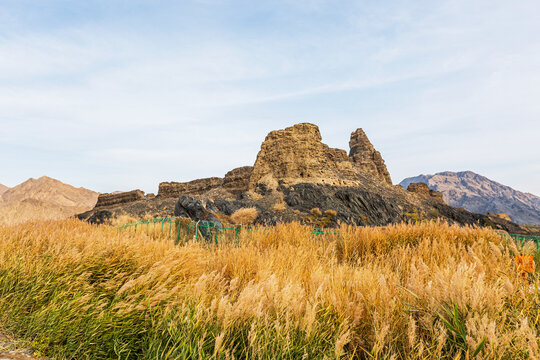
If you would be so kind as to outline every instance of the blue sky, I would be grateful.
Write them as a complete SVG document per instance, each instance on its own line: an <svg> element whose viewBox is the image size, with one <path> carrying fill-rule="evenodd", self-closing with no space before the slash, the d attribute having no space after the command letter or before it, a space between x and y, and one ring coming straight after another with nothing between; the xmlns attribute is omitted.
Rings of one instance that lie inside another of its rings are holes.
<svg viewBox="0 0 540 360"><path fill-rule="evenodd" d="M514 188L540 196L540 1L518 1L334 1L314 0L234 1L216 0L182 1L105 0L101 1L2 0L0 12L0 182L11 187L29 178L45 175L102 192L139 188L154 193L160 181L183 181L210 176L221 176L234 167L252 164L267 132L301 122L318 124L327 145L347 149L350 133L361 126L385 159L394 183L408 176L446 171L472 170Z"/></svg>

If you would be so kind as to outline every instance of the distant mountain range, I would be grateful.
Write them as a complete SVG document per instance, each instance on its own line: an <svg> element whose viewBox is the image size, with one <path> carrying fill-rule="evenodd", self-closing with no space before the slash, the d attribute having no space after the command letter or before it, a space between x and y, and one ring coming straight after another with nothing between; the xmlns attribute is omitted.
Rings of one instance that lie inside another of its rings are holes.
<svg viewBox="0 0 540 360"><path fill-rule="evenodd" d="M30 179L12 188L0 184L0 223L4 223L13 224L35 219L48 220L66 218L93 208L97 201L98 193L84 188L77 188L54 179L45 176L38 179Z"/></svg>
<svg viewBox="0 0 540 360"><path fill-rule="evenodd" d="M508 186L503 185L471 171L457 172L451 172L447 171L430 175L421 175L404 179L400 184L406 189L410 183L417 182L426 183L430 189L442 192L444 200L450 205L458 207L462 207L473 212L485 214L489 212L494 213L504 213L510 216L511 220L520 224L540 224L540 197L531 194L518 191Z"/></svg>

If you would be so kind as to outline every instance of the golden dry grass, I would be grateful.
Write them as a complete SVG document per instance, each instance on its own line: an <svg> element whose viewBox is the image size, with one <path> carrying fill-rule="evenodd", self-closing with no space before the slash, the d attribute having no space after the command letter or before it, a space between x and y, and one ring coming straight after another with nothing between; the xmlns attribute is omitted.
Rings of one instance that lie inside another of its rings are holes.
<svg viewBox="0 0 540 360"><path fill-rule="evenodd" d="M311 229L297 224L283 225L261 231L242 231L239 241L212 246L190 242L178 247L164 237L118 230L107 226L97 227L73 220L56 222L29 223L22 226L0 227L0 320L11 330L32 341L40 350L59 358L214 359L324 359L347 358L376 359L452 359L463 358L516 359L538 358L540 315L539 279L536 274L526 281L516 275L513 256L518 250L492 230L452 226L442 223L403 224L376 228L341 227L339 235L314 236Z"/></svg>
<svg viewBox="0 0 540 360"><path fill-rule="evenodd" d="M285 202L286 201L280 200L273 205L272 209L275 211L283 211L285 210L287 206Z"/></svg>

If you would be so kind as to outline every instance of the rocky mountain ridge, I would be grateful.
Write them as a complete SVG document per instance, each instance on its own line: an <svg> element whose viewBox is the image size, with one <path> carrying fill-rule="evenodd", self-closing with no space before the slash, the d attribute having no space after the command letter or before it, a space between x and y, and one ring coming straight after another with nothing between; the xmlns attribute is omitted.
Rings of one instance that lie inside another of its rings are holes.
<svg viewBox="0 0 540 360"><path fill-rule="evenodd" d="M405 179L399 184L406 188L411 183L426 183L430 189L441 192L445 201L450 205L464 208L470 211L483 214L492 213L503 213L508 215L512 221L522 224L540 224L540 197L531 194L518 191L508 186L499 183L471 171L455 172L446 171L430 175L421 175Z"/></svg>
<svg viewBox="0 0 540 360"><path fill-rule="evenodd" d="M98 223L121 214L136 216L152 215L157 216L177 216L190 217L195 220L229 221L231 214L242 208L256 208L258 212L257 224L270 224L291 221L309 222L314 207L324 211L331 210L337 212L329 226L342 222L359 225L382 225L404 221L416 221L439 219L453 223L476 225L487 225L500 229L515 232L527 232L514 223L500 218L477 214L447 205L442 199L442 195L420 186L412 186L408 191L397 185L392 185L390 175L380 154L373 146L361 128L351 133L350 151L331 148L324 144L317 125L302 123L280 130L271 131L263 142L254 165L232 170L222 178L217 177L190 181L185 183L173 182L161 183L156 198L137 191L120 194L102 194L94 210L80 214L79 218Z"/></svg>

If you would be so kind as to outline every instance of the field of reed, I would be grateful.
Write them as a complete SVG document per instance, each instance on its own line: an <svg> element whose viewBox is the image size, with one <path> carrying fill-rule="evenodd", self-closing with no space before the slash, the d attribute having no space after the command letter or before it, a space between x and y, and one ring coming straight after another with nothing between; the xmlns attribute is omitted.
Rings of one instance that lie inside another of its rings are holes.
<svg viewBox="0 0 540 360"><path fill-rule="evenodd" d="M537 272L525 279L516 273L514 255L534 249L518 249L499 234L489 229L452 226L442 223L404 224L373 228L341 226L339 233L314 236L311 229L297 224L282 225L263 231L244 231L236 242L213 244L188 242L177 245L166 236L153 233L121 231L111 226L94 226L75 220L0 226L0 327L28 341L40 352L56 359L501 359L539 359L540 279Z"/></svg>

